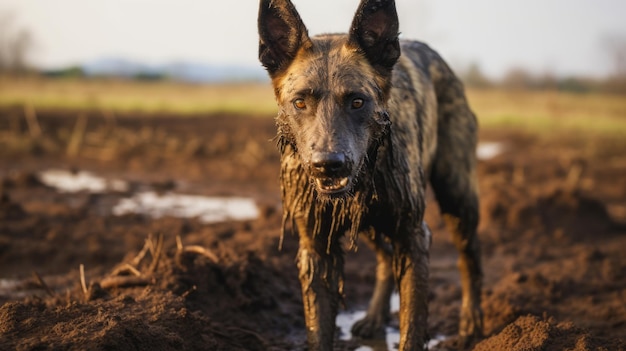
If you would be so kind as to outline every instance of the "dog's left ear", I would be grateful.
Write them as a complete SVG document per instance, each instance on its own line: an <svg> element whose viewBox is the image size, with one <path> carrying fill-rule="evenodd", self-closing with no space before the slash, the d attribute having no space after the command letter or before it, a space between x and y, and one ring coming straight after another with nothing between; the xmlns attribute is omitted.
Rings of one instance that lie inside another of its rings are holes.
<svg viewBox="0 0 626 351"><path fill-rule="evenodd" d="M400 48L398 36L399 23L394 0L362 0L353 20L349 35L350 35L349 44L362 50L369 62L377 69L385 73L390 73L400 55Z"/></svg>
<svg viewBox="0 0 626 351"><path fill-rule="evenodd" d="M259 43L259 59L268 72L272 77L279 72L287 68L292 62L300 48L310 43L307 30L294 6L290 0L261 0L260 5L258 19Z"/></svg>

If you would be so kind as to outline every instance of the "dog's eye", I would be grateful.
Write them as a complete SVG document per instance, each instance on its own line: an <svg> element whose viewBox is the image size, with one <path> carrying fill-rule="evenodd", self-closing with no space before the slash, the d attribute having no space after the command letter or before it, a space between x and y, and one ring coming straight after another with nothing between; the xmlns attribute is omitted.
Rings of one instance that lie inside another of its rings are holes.
<svg viewBox="0 0 626 351"><path fill-rule="evenodd" d="M295 99L293 103L296 108L301 110L306 108L306 101L305 103L304 99Z"/></svg>
<svg viewBox="0 0 626 351"><path fill-rule="evenodd" d="M364 100L361 98L354 98L351 103L351 107L354 109L360 109L364 104Z"/></svg>

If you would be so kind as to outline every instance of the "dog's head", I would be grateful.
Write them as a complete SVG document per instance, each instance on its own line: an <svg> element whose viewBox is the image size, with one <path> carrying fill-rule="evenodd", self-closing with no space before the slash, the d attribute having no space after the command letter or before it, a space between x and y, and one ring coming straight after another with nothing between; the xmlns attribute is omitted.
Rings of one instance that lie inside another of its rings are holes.
<svg viewBox="0 0 626 351"><path fill-rule="evenodd" d="M258 23L260 36L259 57L271 77L279 107L277 120L280 141L291 146L297 153L320 195L330 197L345 196L352 187L367 157L369 150L380 141L390 124L386 109L386 102L389 93L392 68L400 55L398 36L398 18L393 0L363 0L358 8L348 35L326 35L310 38L300 17L290 0L261 0Z"/></svg>

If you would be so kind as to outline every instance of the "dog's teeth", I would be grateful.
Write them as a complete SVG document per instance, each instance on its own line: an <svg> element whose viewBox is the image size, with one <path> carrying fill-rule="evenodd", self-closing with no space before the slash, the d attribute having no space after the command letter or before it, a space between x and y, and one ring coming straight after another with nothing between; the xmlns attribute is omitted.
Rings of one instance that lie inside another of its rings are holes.
<svg viewBox="0 0 626 351"><path fill-rule="evenodd" d="M319 189L330 192L335 191L340 191L347 187L349 182L349 178L344 178L339 179L327 178L319 178L315 180L316 183Z"/></svg>

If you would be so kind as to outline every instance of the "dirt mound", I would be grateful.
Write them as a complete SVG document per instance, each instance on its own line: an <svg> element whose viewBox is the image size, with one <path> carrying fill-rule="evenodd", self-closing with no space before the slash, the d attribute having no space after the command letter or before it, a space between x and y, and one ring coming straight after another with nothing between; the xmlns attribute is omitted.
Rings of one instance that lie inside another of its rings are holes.
<svg viewBox="0 0 626 351"><path fill-rule="evenodd" d="M610 234L615 225L608 212L605 204L577 189L572 190L561 187L542 189L535 189L533 194L529 194L528 188L511 186L507 188L493 189L481 198L482 228L488 228L492 230L484 230L494 243L508 242L516 240L521 236L528 240L537 240L541 243L554 238L572 241L587 240L600 235ZM495 228L500 229L500 233L494 232Z"/></svg>
<svg viewBox="0 0 626 351"><path fill-rule="evenodd" d="M506 326L501 332L481 342L474 347L473 351L499 351L503 350L516 351L564 350L579 351L604 350L620 350L624 348L626 344L620 343L609 345L596 339L587 332L581 329L576 327L571 323L558 323L552 318L545 319L536 316L528 315L519 318L512 323Z"/></svg>
<svg viewBox="0 0 626 351"><path fill-rule="evenodd" d="M1 344L4 349L26 350L39 349L71 350L86 349L105 349L126 350L139 348L144 349L199 349L206 346L212 348L220 344L214 340L225 338L211 332L210 322L186 310L183 302L175 298L164 300L157 294L147 293L136 298L124 295L109 301L102 300L88 303L71 302L64 304L48 306L39 300L8 303L0 308L0 318L3 322L0 328L0 332L6 340ZM245 349L240 346L232 349Z"/></svg>
<svg viewBox="0 0 626 351"><path fill-rule="evenodd" d="M227 252L220 254L219 263L211 261L218 258L196 246L191 246L196 250L171 250L160 259L159 268L153 273L155 259L146 263L133 264L133 269L126 268L132 263L119 264L116 272L91 284L84 295L77 287L64 295L51 292L47 299L32 298L19 302L9 302L0 307L0 349L54 349L65 350L88 349L142 350L155 349L270 350L277 345L267 337L281 339L304 328L299 291L294 279L287 279L276 267L261 260L252 252L234 259ZM287 343L285 348L297 348L297 344Z"/></svg>

